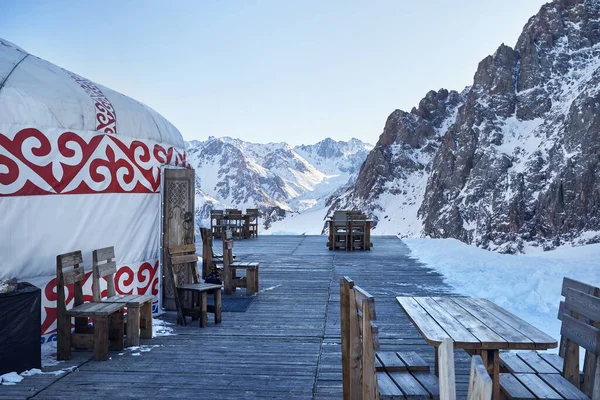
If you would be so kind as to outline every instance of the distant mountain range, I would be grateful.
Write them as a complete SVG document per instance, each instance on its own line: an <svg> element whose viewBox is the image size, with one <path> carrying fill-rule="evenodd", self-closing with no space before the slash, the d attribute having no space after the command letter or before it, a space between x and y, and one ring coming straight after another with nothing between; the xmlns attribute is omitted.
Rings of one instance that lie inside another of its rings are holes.
<svg viewBox="0 0 600 400"><path fill-rule="evenodd" d="M494 54L483 59L477 67L472 85L461 92L444 90L430 91L411 112L396 110L388 118L380 138L362 166L354 183L342 189L329 199L330 213L337 208L361 208L368 211L377 223L374 233L398 234L402 236L450 237L485 248L510 253L525 251L532 246L547 249L568 243L600 242L600 0L556 0L542 6L539 12L527 21L514 49L502 44Z"/></svg>
<svg viewBox="0 0 600 400"><path fill-rule="evenodd" d="M191 141L187 143L187 154L189 163L196 170L196 222L203 227L209 224L208 218L211 209L237 208L261 208L264 217L260 219L264 229L273 231L273 224L300 213L322 213L322 218L315 228L319 233L322 229L323 219L327 211L325 204L326 199L342 186L354 179L366 157L373 146L357 139L347 141L336 141L328 138L312 145L291 146L285 143L257 144L227 137L219 138L212 137L205 141Z"/></svg>

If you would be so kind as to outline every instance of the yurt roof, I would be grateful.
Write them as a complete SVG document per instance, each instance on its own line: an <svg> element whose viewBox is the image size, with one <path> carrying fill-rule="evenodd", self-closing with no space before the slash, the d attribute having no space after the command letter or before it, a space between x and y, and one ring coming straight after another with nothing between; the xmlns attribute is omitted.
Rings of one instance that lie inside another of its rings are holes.
<svg viewBox="0 0 600 400"><path fill-rule="evenodd" d="M0 125L7 124L37 128L43 131L46 127L94 133L109 133L173 145L184 149L184 141L178 129L150 107L129 97L86 79L30 54L6 40L0 38Z"/></svg>

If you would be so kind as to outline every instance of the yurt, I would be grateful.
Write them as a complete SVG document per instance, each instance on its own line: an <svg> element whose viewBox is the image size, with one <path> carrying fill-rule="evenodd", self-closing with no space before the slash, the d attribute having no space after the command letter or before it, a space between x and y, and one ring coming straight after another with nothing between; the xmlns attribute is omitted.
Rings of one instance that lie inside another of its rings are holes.
<svg viewBox="0 0 600 400"><path fill-rule="evenodd" d="M188 169L182 136L170 122L146 105L28 53L10 42L0 38L0 279L16 278L42 288L42 315L41 328L42 342L55 340L56 322L56 255L78 250L83 251L86 276L84 287L85 300L92 300L91 256L94 249L114 246L118 270L115 278L116 290L122 294L151 294L155 295L153 312L161 311L162 293L161 261L165 235L178 236L173 243L193 241L193 171ZM186 172L174 181L170 195L165 190L165 173L170 170ZM164 219L167 213L177 222L172 226ZM164 196L169 196L173 200L168 206ZM72 293L68 293L68 300L72 302Z"/></svg>

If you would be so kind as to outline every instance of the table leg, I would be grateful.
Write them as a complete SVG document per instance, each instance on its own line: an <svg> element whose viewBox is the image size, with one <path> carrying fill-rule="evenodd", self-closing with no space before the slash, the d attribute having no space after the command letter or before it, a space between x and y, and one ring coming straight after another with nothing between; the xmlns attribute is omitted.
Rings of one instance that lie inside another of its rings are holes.
<svg viewBox="0 0 600 400"><path fill-rule="evenodd" d="M493 383L492 390L492 400L500 400L500 363L499 350L495 349L491 349L489 350L481 350L481 355L483 362L486 366Z"/></svg>

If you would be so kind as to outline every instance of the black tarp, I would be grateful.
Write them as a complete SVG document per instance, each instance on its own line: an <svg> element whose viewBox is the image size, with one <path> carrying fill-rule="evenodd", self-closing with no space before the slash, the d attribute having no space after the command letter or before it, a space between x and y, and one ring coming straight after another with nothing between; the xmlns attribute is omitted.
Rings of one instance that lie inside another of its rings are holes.
<svg viewBox="0 0 600 400"><path fill-rule="evenodd" d="M0 293L0 374L14 371L18 373L34 368L41 368L41 290L28 283L19 283L14 291L7 293Z"/></svg>

